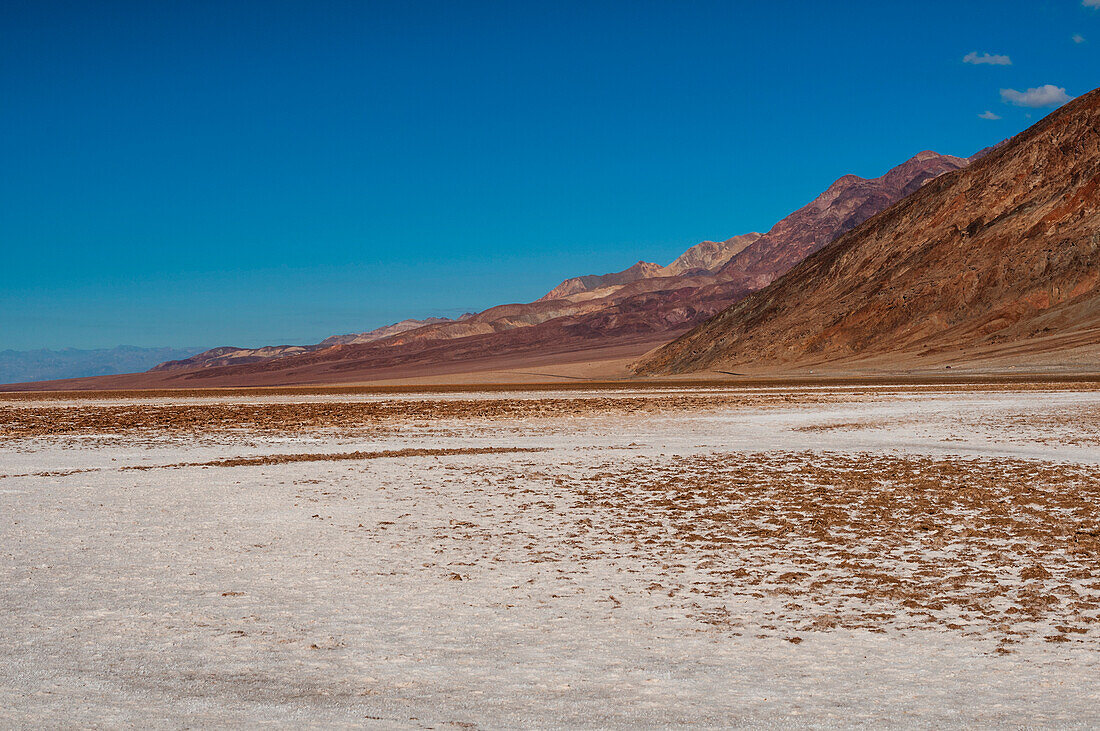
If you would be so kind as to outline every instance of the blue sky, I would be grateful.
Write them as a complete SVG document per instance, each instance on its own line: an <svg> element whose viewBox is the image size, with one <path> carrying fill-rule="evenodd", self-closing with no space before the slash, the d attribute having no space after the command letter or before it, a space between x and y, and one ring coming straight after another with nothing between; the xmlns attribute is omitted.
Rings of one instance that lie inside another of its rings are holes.
<svg viewBox="0 0 1100 731"><path fill-rule="evenodd" d="M698 241L765 229L846 172L872 177L924 149L965 156L1027 127L1060 100L1098 85L1100 10L1074 0L931 2L467 2L101 1L8 0L0 9L0 219L0 348L305 343L410 317L459 313L509 301L531 301L568 276L619 270L642 258L663 263Z"/></svg>

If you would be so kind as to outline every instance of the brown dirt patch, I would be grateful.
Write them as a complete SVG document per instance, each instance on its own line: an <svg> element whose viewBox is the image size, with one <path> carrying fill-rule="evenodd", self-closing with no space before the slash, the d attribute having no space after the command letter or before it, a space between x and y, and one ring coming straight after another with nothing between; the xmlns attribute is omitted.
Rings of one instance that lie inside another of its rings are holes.
<svg viewBox="0 0 1100 731"><path fill-rule="evenodd" d="M633 459L630 465L609 461L593 469L543 475L573 498L570 509L598 541L584 549L589 557L610 557L623 552L646 557L660 566L664 575L652 591L691 597L695 616L712 625L736 629L748 620L736 617L739 598L771 600L773 607L754 621L806 632L841 627L876 630L939 627L968 634L997 636L1005 647L1025 636L1055 636L1096 643L1100 611L1100 467L1046 463L1023 460L913 457L808 453L723 454L656 460Z"/></svg>

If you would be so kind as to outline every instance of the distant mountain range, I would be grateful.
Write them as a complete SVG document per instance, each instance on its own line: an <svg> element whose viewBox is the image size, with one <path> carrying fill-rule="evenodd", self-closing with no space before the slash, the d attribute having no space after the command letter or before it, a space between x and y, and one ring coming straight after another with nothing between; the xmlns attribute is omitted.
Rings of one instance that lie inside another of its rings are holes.
<svg viewBox="0 0 1100 731"><path fill-rule="evenodd" d="M1096 370L1100 364L1100 89L1072 101L963 170L943 175L811 256L783 277L644 359L636 368L642 374L685 373L719 369L768 369L817 366L909 369L963 362Z"/></svg>
<svg viewBox="0 0 1100 731"><path fill-rule="evenodd" d="M244 348L224 346L203 351L185 358L170 360L157 364L151 370L155 372L185 370L192 368L207 368L215 366L240 365L259 362L321 350L337 345L369 343L430 325L458 322L474 316L468 312L456 320L444 317L430 317L422 320L410 319L369 331L330 337L315 345L284 345L255 348Z"/></svg>
<svg viewBox="0 0 1100 731"><path fill-rule="evenodd" d="M1069 352L1091 352L1100 341L1100 308L1094 296L1097 280L1098 136L1097 91L1072 102L1013 139L965 159L926 150L873 180L847 174L767 231L696 244L667 266L641 261L619 272L569 278L533 302L501 305L454 319L407 320L368 332L334 336L316 344L248 349L225 347L163 362L147 373L54 383L55 388L199 387L341 383L486 372L527 372L551 364L614 362L623 374L627 363L654 350L634 366L641 375L723 370L748 364L760 370L825 363L834 364L905 351L907 368L936 361L931 355L963 351L1012 353L1018 343L1056 359Z"/></svg>
<svg viewBox="0 0 1100 731"><path fill-rule="evenodd" d="M167 359L177 359L189 357L202 348L144 348L129 346L119 346L111 349L75 349L18 351L12 350L0 350L0 383L10 383L119 374L146 370Z"/></svg>

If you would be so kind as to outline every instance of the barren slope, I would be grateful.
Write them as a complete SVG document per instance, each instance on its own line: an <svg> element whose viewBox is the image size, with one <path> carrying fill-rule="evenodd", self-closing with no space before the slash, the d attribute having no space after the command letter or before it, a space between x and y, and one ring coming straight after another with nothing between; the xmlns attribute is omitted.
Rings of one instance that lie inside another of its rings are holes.
<svg viewBox="0 0 1100 731"><path fill-rule="evenodd" d="M882 356L919 360L944 351L966 350L978 359L985 353L1042 355L1049 362L1058 362L1066 352L1095 352L1100 339L1100 298L1096 292L1100 272L1100 92L1094 91L1068 104L964 170L944 175L803 262L778 282L739 303L638 363L638 373L679 373L749 364L772 367L778 364L842 363Z"/></svg>

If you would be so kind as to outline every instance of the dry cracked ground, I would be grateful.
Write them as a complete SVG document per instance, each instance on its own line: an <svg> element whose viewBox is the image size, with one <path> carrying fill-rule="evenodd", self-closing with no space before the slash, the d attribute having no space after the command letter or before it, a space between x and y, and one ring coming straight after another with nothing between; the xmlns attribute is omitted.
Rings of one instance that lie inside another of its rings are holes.
<svg viewBox="0 0 1100 731"><path fill-rule="evenodd" d="M456 393L0 398L0 726L376 725L387 728L722 726L1097 726L1100 718L1100 388L1049 383L1000 386L619 389Z"/></svg>

